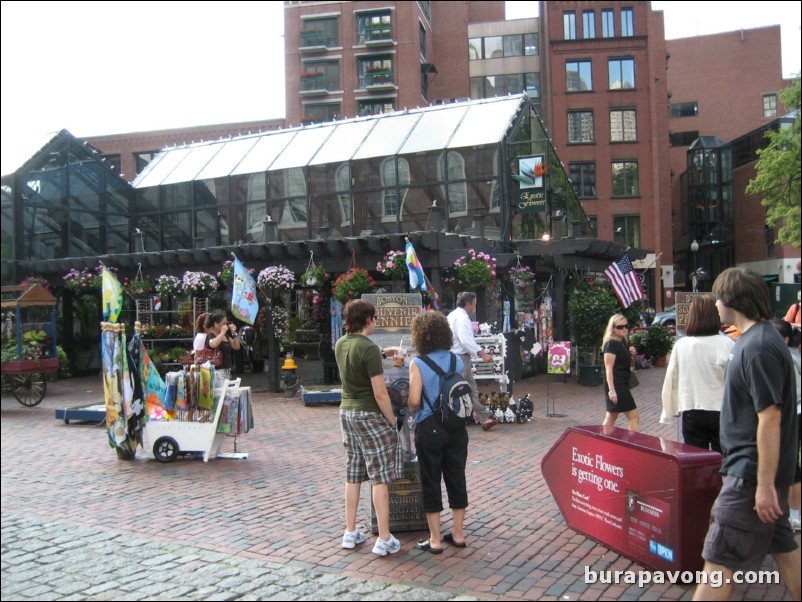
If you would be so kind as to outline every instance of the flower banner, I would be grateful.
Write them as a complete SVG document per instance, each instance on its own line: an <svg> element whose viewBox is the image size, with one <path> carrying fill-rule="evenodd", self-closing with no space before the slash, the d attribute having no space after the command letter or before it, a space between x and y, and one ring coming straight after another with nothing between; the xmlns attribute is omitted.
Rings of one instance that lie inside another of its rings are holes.
<svg viewBox="0 0 802 602"><path fill-rule="evenodd" d="M101 283L102 297L103 319L105 321L116 323L121 313L123 304L123 290L122 286L115 276L104 266L102 269L102 279Z"/></svg>
<svg viewBox="0 0 802 602"><path fill-rule="evenodd" d="M234 257L234 273L232 291L231 309L234 316L238 319L248 324L253 325L259 308L256 291L256 283L253 277L244 266L239 259Z"/></svg>
<svg viewBox="0 0 802 602"><path fill-rule="evenodd" d="M409 285L412 290L419 288L423 291L427 290L426 278L421 264L416 254L414 247L410 241L406 241L406 262L409 272Z"/></svg>

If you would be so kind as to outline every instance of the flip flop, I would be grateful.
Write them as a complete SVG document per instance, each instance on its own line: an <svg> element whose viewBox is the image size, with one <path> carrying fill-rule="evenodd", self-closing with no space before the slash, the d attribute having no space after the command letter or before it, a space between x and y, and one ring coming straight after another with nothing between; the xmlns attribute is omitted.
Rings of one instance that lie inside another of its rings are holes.
<svg viewBox="0 0 802 602"><path fill-rule="evenodd" d="M442 540L447 543L453 546L459 548L466 548L468 544L464 541L460 543L455 541L451 532L447 532L443 535Z"/></svg>
<svg viewBox="0 0 802 602"><path fill-rule="evenodd" d="M428 537L427 539L418 541L416 545L417 548L428 552L434 554L439 554L443 553L444 549L442 548L435 548L430 545Z"/></svg>

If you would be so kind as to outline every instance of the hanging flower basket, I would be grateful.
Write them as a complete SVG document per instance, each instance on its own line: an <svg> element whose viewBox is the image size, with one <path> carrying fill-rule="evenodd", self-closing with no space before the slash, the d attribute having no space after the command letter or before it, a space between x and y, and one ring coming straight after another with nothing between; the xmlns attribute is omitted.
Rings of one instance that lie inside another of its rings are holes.
<svg viewBox="0 0 802 602"><path fill-rule="evenodd" d="M48 291L51 291L51 287L49 281L43 277L36 275L27 275L19 284L23 286L29 287L38 284Z"/></svg>
<svg viewBox="0 0 802 602"><path fill-rule="evenodd" d="M467 254L462 256L456 260L453 267L448 269L445 279L454 290L472 290L489 287L494 281L496 277L496 258L484 252L477 252L473 249L469 249Z"/></svg>
<svg viewBox="0 0 802 602"><path fill-rule="evenodd" d="M185 293L184 286L182 280L172 275L161 275L156 279L155 288L158 296L162 298L169 298L179 296L183 296Z"/></svg>
<svg viewBox="0 0 802 602"><path fill-rule="evenodd" d="M88 268L83 268L80 272L75 269L71 270L64 275L64 285L66 289L71 291L76 294L91 294L100 293L102 267L99 271L93 271Z"/></svg>
<svg viewBox="0 0 802 602"><path fill-rule="evenodd" d="M217 290L219 285L216 277L211 274L204 272L194 272L186 271L183 276L182 281L185 292L194 297L209 297L213 292Z"/></svg>
<svg viewBox="0 0 802 602"><path fill-rule="evenodd" d="M510 268L509 273L510 279L515 287L520 288L526 288L535 284L535 273L527 266L514 266Z"/></svg>
<svg viewBox="0 0 802 602"><path fill-rule="evenodd" d="M371 292L376 285L374 279L369 275L367 271L361 268L351 268L336 279L333 286L333 296L344 304L351 300L360 298L362 294Z"/></svg>
<svg viewBox="0 0 802 602"><path fill-rule="evenodd" d="M150 279L146 277L141 279L124 280L122 284L127 293L134 299L145 299L151 296L154 287Z"/></svg>
<svg viewBox="0 0 802 602"><path fill-rule="evenodd" d="M300 278L301 283L310 286L320 286L327 280L329 276L322 265L317 265L311 262L310 264Z"/></svg>
<svg viewBox="0 0 802 602"><path fill-rule="evenodd" d="M377 271L385 278L389 280L396 280L408 278L409 271L406 262L406 254L404 251L390 250L377 265Z"/></svg>
<svg viewBox="0 0 802 602"><path fill-rule="evenodd" d="M276 265L265 268L258 274L257 281L258 286L264 290L271 290L275 292L291 291L295 283L295 276L293 272L286 267L281 265Z"/></svg>

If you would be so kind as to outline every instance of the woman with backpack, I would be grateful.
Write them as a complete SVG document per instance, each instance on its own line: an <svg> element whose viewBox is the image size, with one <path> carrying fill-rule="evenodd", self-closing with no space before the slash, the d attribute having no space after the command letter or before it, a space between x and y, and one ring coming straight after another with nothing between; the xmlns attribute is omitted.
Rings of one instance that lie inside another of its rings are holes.
<svg viewBox="0 0 802 602"><path fill-rule="evenodd" d="M465 470L467 459L468 435L466 426L447 428L443 427L440 409L434 406L441 394L441 378L423 359L424 355L447 374L452 368L459 374L463 369L462 360L450 352L452 341L452 333L447 319L440 312L430 311L418 315L413 321L411 326L413 345L419 356L411 361L409 372L409 406L416 414L415 440L421 479L423 506L429 529L429 537L416 543L418 548L434 554L443 553L442 541L461 548L466 547L463 527L465 512L468 502ZM441 491L441 477L445 484L453 519L452 531L441 535L440 526L440 516L443 509Z"/></svg>

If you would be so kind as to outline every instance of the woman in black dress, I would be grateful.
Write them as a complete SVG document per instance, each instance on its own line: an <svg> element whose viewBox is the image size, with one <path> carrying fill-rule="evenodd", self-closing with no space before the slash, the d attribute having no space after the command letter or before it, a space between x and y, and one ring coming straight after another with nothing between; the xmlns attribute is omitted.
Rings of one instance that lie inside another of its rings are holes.
<svg viewBox="0 0 802 602"><path fill-rule="evenodd" d="M635 348L629 346L629 325L627 317L621 314L615 314L609 320L605 332L602 345L605 372L604 387L606 399L606 414L603 425L608 426L614 426L620 413L624 413L628 420L628 429L635 432L639 432L639 414L633 397L629 387L630 375L630 368L635 355Z"/></svg>

